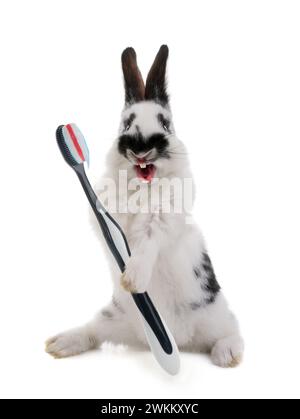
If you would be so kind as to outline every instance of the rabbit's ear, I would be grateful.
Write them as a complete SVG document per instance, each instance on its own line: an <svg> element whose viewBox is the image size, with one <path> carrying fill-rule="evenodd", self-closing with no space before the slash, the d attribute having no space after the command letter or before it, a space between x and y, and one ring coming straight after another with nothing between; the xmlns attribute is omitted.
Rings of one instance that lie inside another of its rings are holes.
<svg viewBox="0 0 300 419"><path fill-rule="evenodd" d="M169 50L167 45L162 45L159 51L149 72L146 83L145 96L145 100L156 100L165 106L168 102L168 97L166 85L166 69Z"/></svg>
<svg viewBox="0 0 300 419"><path fill-rule="evenodd" d="M145 96L145 87L143 79L140 71L137 64L136 53L133 48L127 48L123 51L121 59L122 61L122 66L124 77L125 95L125 99L126 103L131 103L140 101L144 100Z"/></svg>

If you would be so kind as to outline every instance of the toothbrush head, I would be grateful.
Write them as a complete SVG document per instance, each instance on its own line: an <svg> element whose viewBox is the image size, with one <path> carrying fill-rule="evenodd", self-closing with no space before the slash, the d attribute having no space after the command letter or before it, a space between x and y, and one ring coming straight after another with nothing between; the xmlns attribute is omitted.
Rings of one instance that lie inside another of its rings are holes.
<svg viewBox="0 0 300 419"><path fill-rule="evenodd" d="M85 140L83 135L79 129L73 122L72 124L62 125L57 128L56 135L57 142L61 152L64 158L68 164L72 167L74 167L85 162L89 165L89 151Z"/></svg>

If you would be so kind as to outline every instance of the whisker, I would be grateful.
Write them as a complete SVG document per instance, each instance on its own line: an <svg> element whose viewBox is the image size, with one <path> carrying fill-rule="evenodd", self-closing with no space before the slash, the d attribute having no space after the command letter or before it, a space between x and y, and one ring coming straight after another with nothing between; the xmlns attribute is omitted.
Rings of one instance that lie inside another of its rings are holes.
<svg viewBox="0 0 300 419"><path fill-rule="evenodd" d="M172 152L178 150L176 149L181 149L185 150L184 146L183 148L182 145L176 145L178 146L174 146L170 148L170 152L171 150ZM184 150L183 153L186 153Z"/></svg>
<svg viewBox="0 0 300 419"><path fill-rule="evenodd" d="M185 152L179 152L169 151L168 149L168 153L170 154L179 155L189 155L189 153Z"/></svg>
<svg viewBox="0 0 300 419"><path fill-rule="evenodd" d="M170 156L173 158L171 159L184 160L186 161L186 157L185 156L175 155Z"/></svg>

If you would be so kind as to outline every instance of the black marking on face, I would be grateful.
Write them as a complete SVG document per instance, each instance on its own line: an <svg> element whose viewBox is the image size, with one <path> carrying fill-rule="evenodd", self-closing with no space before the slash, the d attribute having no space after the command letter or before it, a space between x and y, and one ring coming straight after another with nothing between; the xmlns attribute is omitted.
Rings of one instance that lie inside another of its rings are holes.
<svg viewBox="0 0 300 419"><path fill-rule="evenodd" d="M112 319L113 318L113 314L110 310L104 309L101 311L101 313L104 317L108 319Z"/></svg>
<svg viewBox="0 0 300 419"><path fill-rule="evenodd" d="M123 124L124 124L124 128L123 132L128 131L131 127L133 122L136 117L136 114L135 113L131 113L128 118L124 119Z"/></svg>
<svg viewBox="0 0 300 419"><path fill-rule="evenodd" d="M169 142L165 135L160 133L154 134L147 138L143 137L143 136L137 127L137 135L128 135L124 134L119 137L118 149L121 154L127 157L127 150L131 150L137 155L140 153L145 153L153 149L156 149L157 157L162 158L171 158L167 150Z"/></svg>
<svg viewBox="0 0 300 419"><path fill-rule="evenodd" d="M159 122L162 127L166 132L170 133L170 122L167 118L166 119L162 113L159 113L157 116L157 118Z"/></svg>
<svg viewBox="0 0 300 419"><path fill-rule="evenodd" d="M217 296L221 289L221 288L216 278L212 264L210 259L207 253L203 253L202 258L200 265L194 268L194 273L196 278L200 280L200 284L201 288L205 295L204 300L206 304L211 304L215 302Z"/></svg>

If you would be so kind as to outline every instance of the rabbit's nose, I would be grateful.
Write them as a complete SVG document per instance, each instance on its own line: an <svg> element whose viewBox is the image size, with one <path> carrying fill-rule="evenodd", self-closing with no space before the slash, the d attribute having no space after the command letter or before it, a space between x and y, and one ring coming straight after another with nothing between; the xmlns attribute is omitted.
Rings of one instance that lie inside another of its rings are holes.
<svg viewBox="0 0 300 419"><path fill-rule="evenodd" d="M150 151L142 153L139 153L137 154L132 151L131 152L132 156L137 160L143 160L141 161L147 160L147 156L148 157L151 155L152 151L151 149Z"/></svg>

